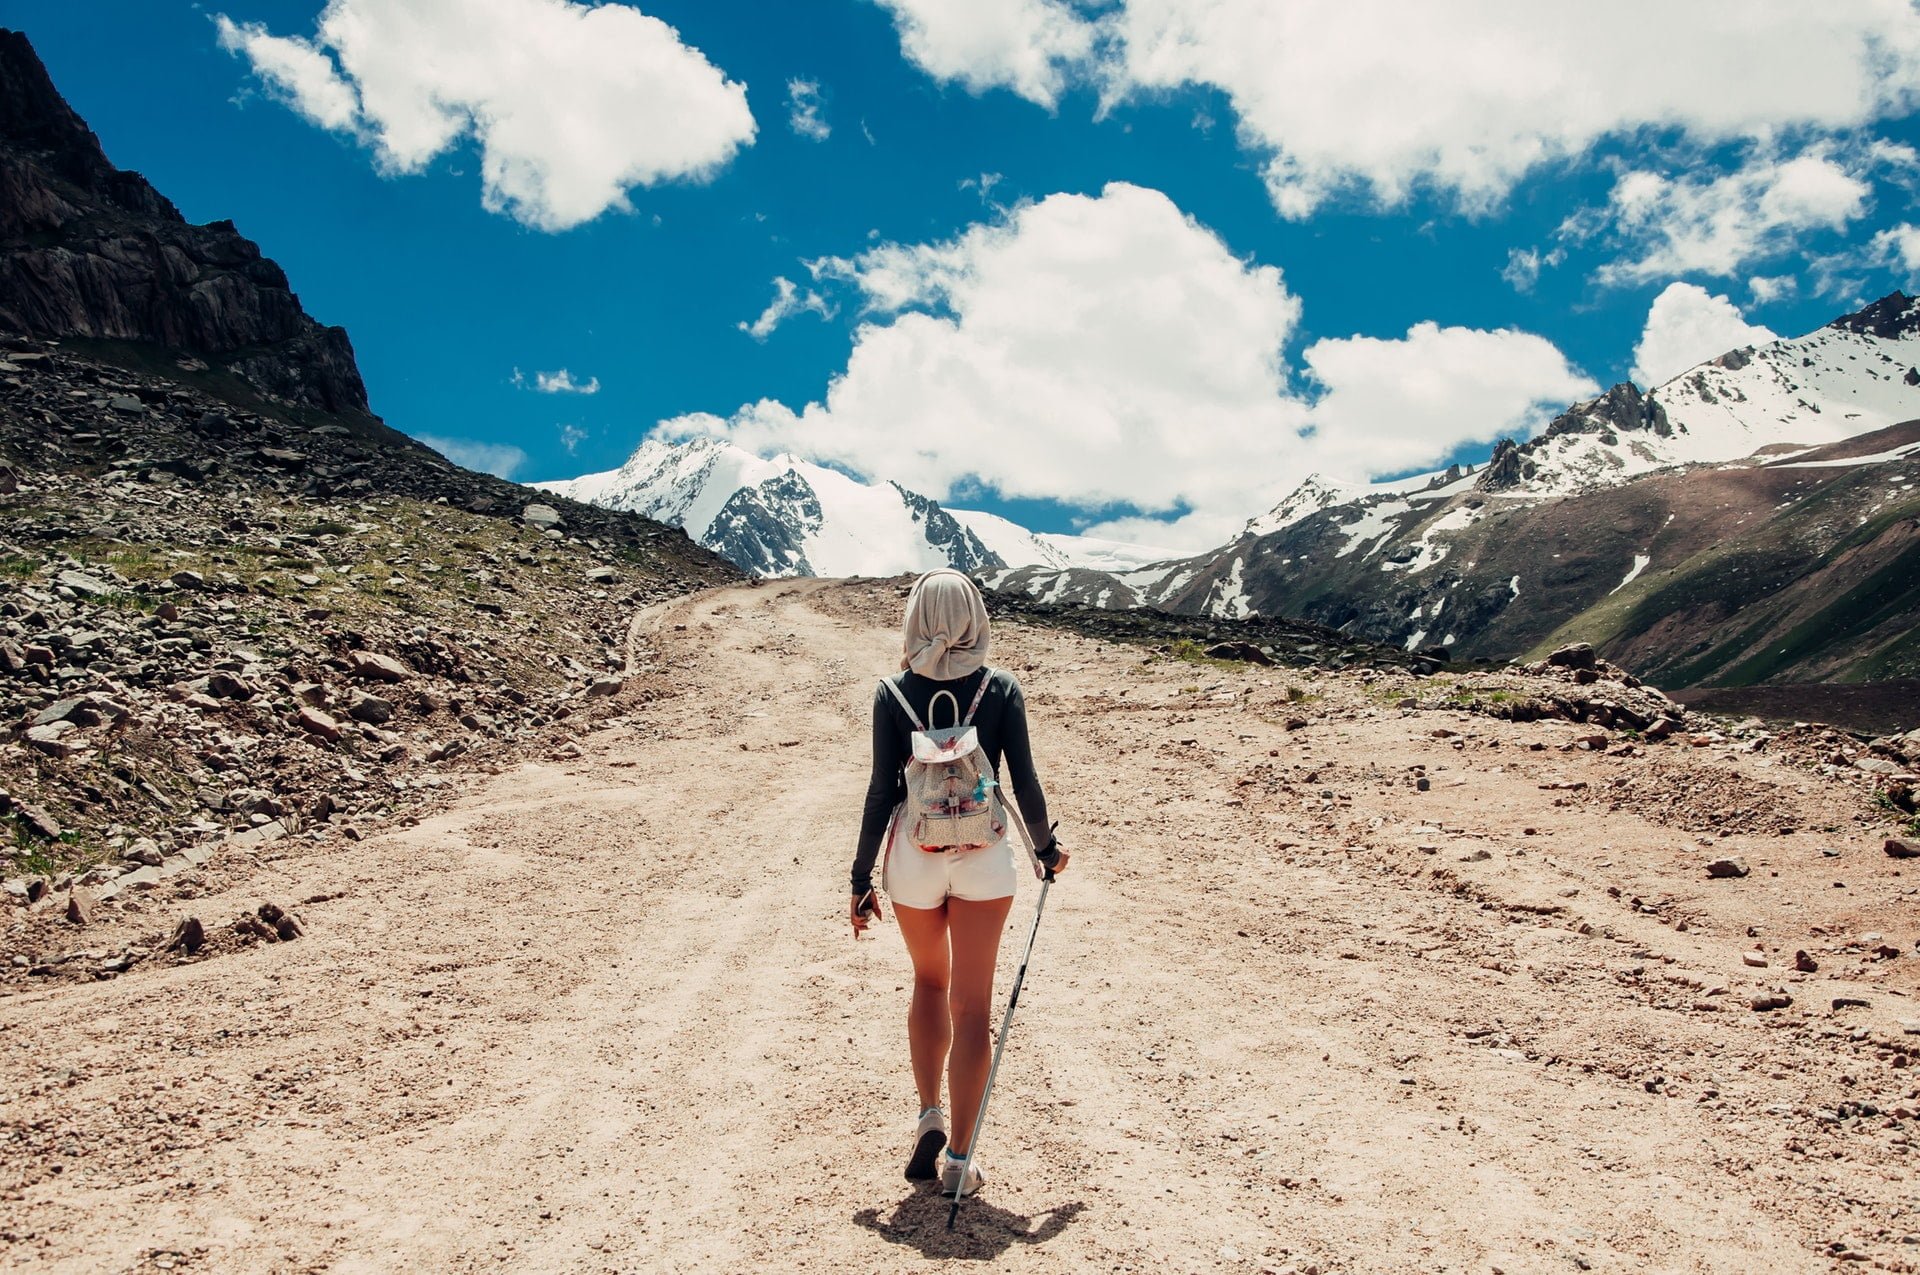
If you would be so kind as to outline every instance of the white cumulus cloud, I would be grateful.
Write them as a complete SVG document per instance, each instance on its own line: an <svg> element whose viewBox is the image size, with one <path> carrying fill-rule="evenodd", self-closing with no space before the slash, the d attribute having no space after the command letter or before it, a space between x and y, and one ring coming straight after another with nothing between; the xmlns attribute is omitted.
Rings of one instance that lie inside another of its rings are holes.
<svg viewBox="0 0 1920 1275"><path fill-rule="evenodd" d="M1590 210L1569 220L1562 232L1575 239L1599 232L1623 248L1623 255L1595 272L1598 282L1618 286L1691 273L1734 278L1750 262L1766 260L1794 250L1808 231L1842 230L1866 213L1872 188L1862 169L1869 159L1843 157L1824 145L1789 158L1760 154L1732 172L1676 177L1645 169L1629 169L1618 176L1605 210Z"/></svg>
<svg viewBox="0 0 1920 1275"><path fill-rule="evenodd" d="M1595 393L1600 387L1571 365L1559 349L1542 336L1509 329L1479 330L1422 322L1397 339L1362 337L1319 340L1304 351L1304 363L1325 391L1312 408L1318 467L1339 476L1372 476L1433 466L1461 446L1528 434L1574 400Z"/></svg>
<svg viewBox="0 0 1920 1275"><path fill-rule="evenodd" d="M1920 227L1910 223L1902 223L1880 231L1874 236L1870 251L1877 262L1904 270L1910 275L1920 274Z"/></svg>
<svg viewBox="0 0 1920 1275"><path fill-rule="evenodd" d="M416 436L418 441L440 453L459 466L509 480L524 467L528 458L524 450L516 446L463 438L454 438L424 434Z"/></svg>
<svg viewBox="0 0 1920 1275"><path fill-rule="evenodd" d="M1053 108L1074 70L1090 57L1096 29L1084 20L1074 4L1059 0L876 0L893 13L905 56L935 78L959 83L974 93L1003 86L1042 106Z"/></svg>
<svg viewBox="0 0 1920 1275"><path fill-rule="evenodd" d="M1556 267L1563 263L1566 257L1565 248L1556 248L1543 254L1538 248L1510 249L1506 266L1501 270L1501 277L1518 292L1529 292L1536 284L1543 269Z"/></svg>
<svg viewBox="0 0 1920 1275"><path fill-rule="evenodd" d="M1302 308L1277 269L1245 260L1158 191L1116 182L1096 196L1061 194L1015 208L948 241L917 245L883 243L855 257L812 262L817 277L857 289L867 308L846 367L821 400L795 410L771 399L749 404L725 417L702 414L661 423L664 437L714 433L762 454L789 451L947 499L986 489L1008 498L1053 499L1107 519L1095 532L1196 549L1222 542L1316 468L1364 478L1441 460L1460 445L1527 428L1546 411L1595 388L1544 339L1526 334L1419 325L1403 339L1320 340L1303 354L1320 394L1302 394L1290 380L1287 358Z"/></svg>
<svg viewBox="0 0 1920 1275"><path fill-rule="evenodd" d="M597 377L590 377L585 382L576 381L568 369L563 368L556 372L535 372L535 388L541 393L574 393L584 395L592 395L598 393L601 387Z"/></svg>
<svg viewBox="0 0 1920 1275"><path fill-rule="evenodd" d="M1633 381L1644 387L1655 387L1703 362L1740 347L1776 340L1776 334L1764 326L1750 324L1727 296L1710 294L1703 288L1683 281L1670 284L1652 302L1643 332L1634 350Z"/></svg>
<svg viewBox="0 0 1920 1275"><path fill-rule="evenodd" d="M1422 183L1453 192L1470 210L1496 203L1522 175L1545 163L1583 154L1601 140L1670 129L1696 145L1773 137L1787 129L1843 132L1912 109L1920 79L1920 16L1908 0L1725 0L1621 0L1605 5L1541 5L1523 0L1342 0L1118 0L1104 4L1045 0L879 0L895 14L905 55L930 75L980 91L999 85L1049 107L1076 78L1099 85L1107 102L1195 87L1220 91L1232 105L1243 145L1260 156L1273 203L1285 216L1304 217L1335 193L1351 189L1393 205Z"/></svg>
<svg viewBox="0 0 1920 1275"><path fill-rule="evenodd" d="M831 136L831 127L822 115L824 103L818 82L795 78L788 80L789 126L795 134L813 141L825 141Z"/></svg>
<svg viewBox="0 0 1920 1275"><path fill-rule="evenodd" d="M540 230L559 231L628 205L627 190L673 179L702 180L726 164L756 133L743 85L729 80L670 26L626 4L589 5L557 0L329 0L312 39L271 35L264 27L215 16L221 46L246 58L261 79L305 117L324 127L354 135L372 148L382 172L415 173L469 136L479 146L484 206Z"/></svg>

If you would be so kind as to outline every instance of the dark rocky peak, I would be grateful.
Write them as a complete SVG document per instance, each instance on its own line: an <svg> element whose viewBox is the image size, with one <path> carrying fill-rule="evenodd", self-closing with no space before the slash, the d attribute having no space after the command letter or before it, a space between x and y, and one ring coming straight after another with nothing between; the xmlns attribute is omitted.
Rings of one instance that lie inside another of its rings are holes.
<svg viewBox="0 0 1920 1275"><path fill-rule="evenodd" d="M936 501L907 489L897 482L889 481L917 522L922 524L927 543L945 552L950 563L955 569L970 573L979 570L1004 569L1008 564L998 555L987 548L974 532L964 526Z"/></svg>
<svg viewBox="0 0 1920 1275"><path fill-rule="evenodd" d="M1520 447L1511 438L1501 438L1496 444L1489 462L1482 470L1475 482L1476 491L1497 492L1512 489L1526 480L1532 468L1523 455Z"/></svg>
<svg viewBox="0 0 1920 1275"><path fill-rule="evenodd" d="M1616 431L1646 431L1665 437L1671 434L1671 426L1664 410L1657 401L1645 395L1630 382L1620 382L1597 398L1574 405L1557 417L1540 434L1543 439L1570 433L1607 434Z"/></svg>
<svg viewBox="0 0 1920 1275"><path fill-rule="evenodd" d="M50 77L24 33L0 28L0 138L16 146L61 156L77 177L109 166L98 139L55 89Z"/></svg>
<svg viewBox="0 0 1920 1275"><path fill-rule="evenodd" d="M1630 382L1621 382L1596 398L1572 405L1552 421L1537 437L1519 445L1509 439L1499 440L1486 468L1476 477L1475 488L1486 493L1509 490L1533 478L1539 470L1532 457L1548 439L1570 434L1597 434L1605 445L1616 445L1620 432L1648 432L1667 438L1673 429L1662 405L1655 399L1643 393Z"/></svg>
<svg viewBox="0 0 1920 1275"><path fill-rule="evenodd" d="M1884 339L1897 339L1920 331L1920 301L1896 290L1859 311L1841 317L1828 324L1830 328L1851 331Z"/></svg>
<svg viewBox="0 0 1920 1275"><path fill-rule="evenodd" d="M185 224L180 212L136 173L120 171L110 163L97 136L61 96L25 34L0 27L0 147L21 156L31 156L37 167L98 201L135 215ZM42 190L37 198L21 198L33 189L8 181L0 191L0 230L11 235L54 229L85 213L85 201L50 200Z"/></svg>
<svg viewBox="0 0 1920 1275"><path fill-rule="evenodd" d="M112 167L95 135L62 98L24 34L0 28L0 326L36 336L159 348L127 357L153 363L152 355L191 356L237 378L266 399L338 413L367 413L367 397L345 330L319 324L304 312L283 271L227 220L193 226L141 176Z"/></svg>

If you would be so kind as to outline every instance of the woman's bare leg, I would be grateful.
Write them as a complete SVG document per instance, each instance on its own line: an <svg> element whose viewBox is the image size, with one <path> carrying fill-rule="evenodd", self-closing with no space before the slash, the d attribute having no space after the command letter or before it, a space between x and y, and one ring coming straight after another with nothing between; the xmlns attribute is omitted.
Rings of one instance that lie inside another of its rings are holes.
<svg viewBox="0 0 1920 1275"><path fill-rule="evenodd" d="M894 911L899 928L908 946L914 970L914 983L908 1023L912 1069L922 1108L940 1105L941 1081L952 1035L948 1001L951 972L948 938L948 903L929 910L896 905Z"/></svg>
<svg viewBox="0 0 1920 1275"><path fill-rule="evenodd" d="M986 901L946 900L947 926L951 936L952 972L948 1002L951 1008L952 1038L950 1056L951 1130L948 1146L954 1155L963 1155L969 1150L990 1061L989 1025L996 959L1001 935L1013 901L1013 896Z"/></svg>

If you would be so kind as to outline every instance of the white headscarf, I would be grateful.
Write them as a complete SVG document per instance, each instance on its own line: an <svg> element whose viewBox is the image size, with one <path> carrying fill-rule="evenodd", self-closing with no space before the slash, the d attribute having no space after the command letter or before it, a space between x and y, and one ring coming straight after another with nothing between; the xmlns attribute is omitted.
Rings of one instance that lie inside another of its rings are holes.
<svg viewBox="0 0 1920 1275"><path fill-rule="evenodd" d="M983 666L989 645L989 620L983 599L972 581L960 571L944 568L927 573L916 582L907 601L903 631L903 656L901 665L933 680L950 681L965 677Z"/></svg>

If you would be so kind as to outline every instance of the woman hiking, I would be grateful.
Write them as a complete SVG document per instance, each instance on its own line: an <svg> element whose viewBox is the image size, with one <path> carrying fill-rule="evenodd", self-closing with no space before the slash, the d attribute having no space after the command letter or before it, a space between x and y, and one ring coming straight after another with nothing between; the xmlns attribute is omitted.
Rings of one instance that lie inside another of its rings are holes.
<svg viewBox="0 0 1920 1275"><path fill-rule="evenodd" d="M1022 691L1012 674L985 666L990 626L982 597L967 575L943 568L922 576L909 594L904 621L901 672L881 682L874 699L872 769L851 881L850 921L856 939L880 913L871 878L875 860L884 852L883 883L910 953L915 975L908 1023L911 1063L921 1109L906 1170L907 1179L940 1178L944 1194L969 1195L985 1180L976 1159L961 1180L989 1067L989 1016L998 947L1018 879L1007 821L1022 816L1041 864L1060 874L1070 859L1049 831L1045 799L1034 770ZM953 846L909 815L906 769L914 757L913 735L924 728L963 723L971 706L970 721L991 777L983 775L974 791L957 794L955 807L1005 811L993 797L1003 757L1019 813L992 814L985 823L993 832L984 845ZM944 1068L954 1115L950 1134L940 1099Z"/></svg>

